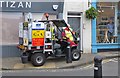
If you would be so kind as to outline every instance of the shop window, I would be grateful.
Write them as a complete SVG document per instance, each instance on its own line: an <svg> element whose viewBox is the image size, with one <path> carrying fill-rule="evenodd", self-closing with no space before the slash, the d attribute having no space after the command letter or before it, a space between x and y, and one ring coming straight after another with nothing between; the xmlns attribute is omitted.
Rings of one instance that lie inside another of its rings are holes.
<svg viewBox="0 0 120 78"><path fill-rule="evenodd" d="M97 28L96 26L97 30L96 28L97 33L96 31L97 35L96 33L97 39L97 43L117 43L117 38L116 31L117 33L116 27L118 26L116 22L116 12L115 14L116 10L115 12L116 8L115 5L112 3L103 3L99 4L98 2L98 7L97 7L99 15L98 14L97 21Z"/></svg>
<svg viewBox="0 0 120 78"><path fill-rule="evenodd" d="M118 34L120 34L120 8L118 8L118 19L117 17L118 21ZM120 7L120 1L118 4L118 7Z"/></svg>

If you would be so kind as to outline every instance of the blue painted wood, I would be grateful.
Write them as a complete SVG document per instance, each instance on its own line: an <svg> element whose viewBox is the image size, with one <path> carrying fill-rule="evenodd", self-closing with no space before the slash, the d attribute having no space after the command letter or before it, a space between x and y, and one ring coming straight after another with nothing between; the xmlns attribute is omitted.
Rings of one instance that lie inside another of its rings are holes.
<svg viewBox="0 0 120 78"><path fill-rule="evenodd" d="M92 19L92 53L97 53L97 49L95 45L96 45L96 18L94 19ZM96 3L97 1L96 0L92 0L92 7L96 8Z"/></svg>
<svg viewBox="0 0 120 78"><path fill-rule="evenodd" d="M92 45L96 48L99 49L118 49L120 45L119 43L98 43L96 45Z"/></svg>

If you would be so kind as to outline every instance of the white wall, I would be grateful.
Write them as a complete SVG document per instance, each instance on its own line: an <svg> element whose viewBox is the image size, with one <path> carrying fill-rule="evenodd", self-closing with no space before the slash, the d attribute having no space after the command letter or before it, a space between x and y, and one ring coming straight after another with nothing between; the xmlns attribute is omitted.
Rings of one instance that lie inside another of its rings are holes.
<svg viewBox="0 0 120 78"><path fill-rule="evenodd" d="M82 24L83 28L82 26L83 30L83 49L84 53L91 53L91 20L86 19L85 16L85 12L88 8L88 2L87 1L89 0L73 0L75 1L71 0L65 0L64 3L63 20L64 19L67 23L67 12L82 12Z"/></svg>

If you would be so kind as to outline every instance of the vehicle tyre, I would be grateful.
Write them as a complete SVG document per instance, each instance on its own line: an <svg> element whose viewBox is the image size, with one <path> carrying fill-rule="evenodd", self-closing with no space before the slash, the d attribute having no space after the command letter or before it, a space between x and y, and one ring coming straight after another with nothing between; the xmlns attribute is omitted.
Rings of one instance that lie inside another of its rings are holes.
<svg viewBox="0 0 120 78"><path fill-rule="evenodd" d="M81 56L81 54L80 50L73 50L72 53L72 60L75 61L79 60Z"/></svg>
<svg viewBox="0 0 120 78"><path fill-rule="evenodd" d="M40 66L45 65L43 64L47 61L46 60L45 54L41 53L36 53L31 56L31 61L34 66Z"/></svg>

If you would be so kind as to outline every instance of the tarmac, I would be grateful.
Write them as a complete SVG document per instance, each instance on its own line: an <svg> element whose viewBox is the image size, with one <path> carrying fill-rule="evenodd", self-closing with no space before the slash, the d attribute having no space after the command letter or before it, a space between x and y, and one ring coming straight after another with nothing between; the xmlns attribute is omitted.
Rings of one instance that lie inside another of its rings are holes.
<svg viewBox="0 0 120 78"><path fill-rule="evenodd" d="M78 66L82 66L94 63L94 57L98 55L101 55L99 56L103 57L103 61L105 59L115 58L120 57L120 55L118 51L115 51L111 52L102 52L95 54L87 53L83 53L81 56L80 60L76 61L74 61L71 63L66 63L66 62L65 58L61 57L57 58L48 58L46 62L43 66L36 67L34 66L29 62L25 64L22 64L21 59L20 57L16 57L2 58L2 66L1 66L2 68L0 69L5 70L20 70L31 69L29 70L34 69L60 69L73 68Z"/></svg>

